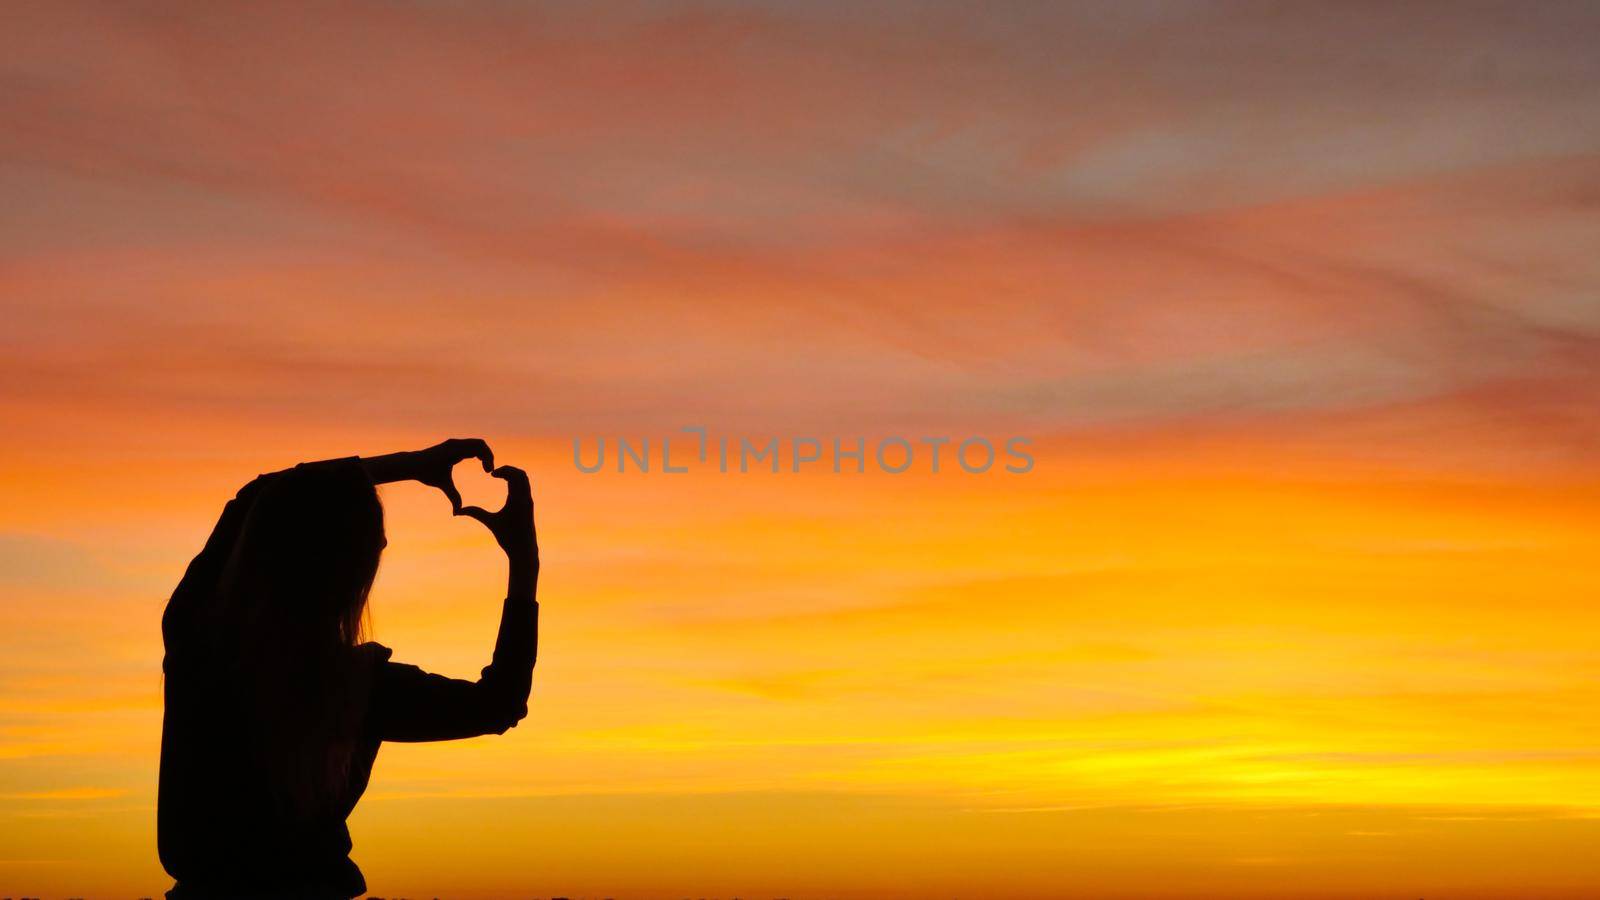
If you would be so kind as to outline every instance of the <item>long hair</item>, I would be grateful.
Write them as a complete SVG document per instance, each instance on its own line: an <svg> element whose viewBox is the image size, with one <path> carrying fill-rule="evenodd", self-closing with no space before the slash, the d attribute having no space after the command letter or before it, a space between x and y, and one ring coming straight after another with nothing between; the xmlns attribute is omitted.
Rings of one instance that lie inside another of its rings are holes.
<svg viewBox="0 0 1600 900"><path fill-rule="evenodd" d="M373 484L357 465L332 465L300 467L270 478L256 497L221 577L213 648L224 687L235 695L256 760L285 813L295 817L316 815L344 801L367 683L367 668L361 665L353 649L362 638L367 600L385 542L382 507Z"/></svg>

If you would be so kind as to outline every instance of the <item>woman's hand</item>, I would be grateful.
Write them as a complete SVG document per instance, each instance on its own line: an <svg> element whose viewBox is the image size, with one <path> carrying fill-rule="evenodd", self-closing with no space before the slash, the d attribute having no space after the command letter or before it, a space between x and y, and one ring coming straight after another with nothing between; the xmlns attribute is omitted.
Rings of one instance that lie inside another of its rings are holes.
<svg viewBox="0 0 1600 900"><path fill-rule="evenodd" d="M462 509L462 499L453 482L452 471L454 466L465 459L474 458L479 460L485 472L490 472L494 469L493 452L485 441L476 438L468 439L457 438L447 440L430 448L413 452L409 467L411 479L440 490L450 501L453 513L460 513Z"/></svg>
<svg viewBox="0 0 1600 900"><path fill-rule="evenodd" d="M500 546L514 562L530 561L537 565L538 553L529 480L524 470L511 466L503 466L491 470L491 475L507 482L507 496L504 506L499 511L491 513L477 506L464 506L457 509L456 514L468 516L484 524L493 535Z"/></svg>

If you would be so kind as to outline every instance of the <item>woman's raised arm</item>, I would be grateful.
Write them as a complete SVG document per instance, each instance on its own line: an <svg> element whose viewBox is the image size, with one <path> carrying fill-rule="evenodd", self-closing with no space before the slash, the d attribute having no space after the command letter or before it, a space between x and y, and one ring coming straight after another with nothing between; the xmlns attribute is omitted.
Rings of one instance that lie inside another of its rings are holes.
<svg viewBox="0 0 1600 900"><path fill-rule="evenodd" d="M405 451L370 457L361 457L357 460L374 484L413 480L438 489L450 500L453 512L460 512L462 503L451 477L452 468L461 461L472 458L478 459L486 473L494 469L493 452L485 440L474 438L454 438L420 451Z"/></svg>
<svg viewBox="0 0 1600 900"><path fill-rule="evenodd" d="M369 724L376 738L395 741L439 741L506 731L526 714L538 639L538 609L536 595L539 561L529 481L523 470L504 465L491 473L507 482L507 501L501 510L491 513L477 507L461 507L459 513L485 523L508 557L508 583L492 660L476 682L448 678L388 660L385 648Z"/></svg>

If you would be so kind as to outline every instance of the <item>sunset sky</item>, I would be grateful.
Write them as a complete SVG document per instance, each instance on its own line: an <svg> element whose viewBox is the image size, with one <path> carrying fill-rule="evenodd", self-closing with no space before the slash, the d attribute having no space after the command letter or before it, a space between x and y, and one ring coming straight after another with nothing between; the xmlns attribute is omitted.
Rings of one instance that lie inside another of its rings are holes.
<svg viewBox="0 0 1600 900"><path fill-rule="evenodd" d="M1581 4L443 3L233 4L20 2L0 18L0 896L154 897L171 885L154 853L162 605L229 495L256 474L309 459L417 448L449 436L481 436L532 474L543 559L543 641L529 718L504 737L385 749L350 829L373 894L381 896L1044 900L1048 898L1581 898L1600 884L1600 6ZM469 678L489 659L505 572L491 538L425 487L386 486L390 543L372 600L373 634L406 662ZM737 437L1030 437L1033 471L884 473L579 473L573 440L657 439L692 424Z"/></svg>

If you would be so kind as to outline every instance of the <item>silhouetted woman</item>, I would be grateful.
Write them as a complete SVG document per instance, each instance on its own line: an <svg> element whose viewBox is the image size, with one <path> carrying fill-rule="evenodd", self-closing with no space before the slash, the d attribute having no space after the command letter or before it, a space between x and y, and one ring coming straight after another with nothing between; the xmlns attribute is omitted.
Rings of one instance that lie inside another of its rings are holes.
<svg viewBox="0 0 1600 900"><path fill-rule="evenodd" d="M365 789L380 742L445 740L506 731L525 716L537 641L536 584L539 566L528 477L514 467L494 468L490 448L481 440L451 440L423 451L306 464L256 478L227 504L212 534L174 592L163 616L165 703L158 813L158 844L162 865L177 880L169 898L348 898L366 891L364 877L351 859L346 818ZM391 661L389 648L361 641L363 613L386 541L376 483L413 479L443 490L456 512L486 524L509 559L508 587L492 661L477 682L451 679ZM450 475L453 464L472 457L509 485L505 508L495 513L461 505Z"/></svg>

